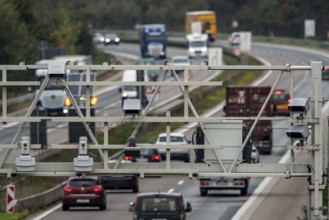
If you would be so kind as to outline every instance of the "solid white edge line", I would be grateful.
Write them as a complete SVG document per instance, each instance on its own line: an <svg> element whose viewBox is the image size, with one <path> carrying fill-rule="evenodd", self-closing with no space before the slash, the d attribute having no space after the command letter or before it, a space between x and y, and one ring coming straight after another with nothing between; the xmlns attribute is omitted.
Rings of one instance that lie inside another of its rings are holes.
<svg viewBox="0 0 329 220"><path fill-rule="evenodd" d="M254 212L262 202L265 198L270 192L272 188L279 179L279 178L274 179L273 177L266 177L257 187L249 198L241 207L232 218L231 220L248 219L251 217ZM279 162L280 163L286 163L289 159L290 155L290 151L287 151L284 156L283 156ZM270 185L271 183L272 187L270 187L265 191L266 187ZM252 205L255 205L253 209L251 209ZM262 195L262 197L261 198L257 195ZM259 200L256 204L257 199L259 199ZM246 211L250 210L248 213Z"/></svg>
<svg viewBox="0 0 329 220"><path fill-rule="evenodd" d="M48 215L58 209L62 206L62 203L60 203L56 205L50 209L49 209L41 214L33 218L32 220L40 220Z"/></svg>
<svg viewBox="0 0 329 220"><path fill-rule="evenodd" d="M184 180L180 180L177 184L178 185L182 185L184 182Z"/></svg>

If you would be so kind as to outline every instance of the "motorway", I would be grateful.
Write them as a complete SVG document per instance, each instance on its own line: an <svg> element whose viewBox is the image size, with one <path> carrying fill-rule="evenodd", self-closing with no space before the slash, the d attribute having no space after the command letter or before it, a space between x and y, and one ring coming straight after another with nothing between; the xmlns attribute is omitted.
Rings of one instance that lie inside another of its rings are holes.
<svg viewBox="0 0 329 220"><path fill-rule="evenodd" d="M234 191L214 191L204 198L199 195L198 182L193 179L189 179L184 176L164 176L159 178L146 178L140 180L140 191L170 191L181 192L184 196L185 201L192 202L193 213L188 214L188 219L230 219L244 203L256 188L262 180L262 178L252 178L248 196L240 196L238 192ZM129 202L134 201L136 194L126 191L109 191L108 196L108 207L105 211L78 209L66 212L61 211L60 204L54 207L54 211L49 213L46 217L39 218L35 215L30 219L85 219L89 218L102 219L131 219L131 215L128 211ZM309 50L298 51L294 48L274 46L263 44L253 44L250 54L261 58L274 65L283 65L287 63L294 65L310 65L310 61L321 61L328 64L329 59L328 55L316 53L316 54ZM261 163L277 163L286 151L287 138L284 133L287 127L286 123L282 121L274 124L274 148L271 155L261 155ZM294 97L307 97L311 94L310 75L306 72L301 74L294 74L294 82L296 85L294 91ZM105 109L109 113L120 112L120 99L116 87L106 94L104 100L114 97L106 106L102 106L101 109ZM139 55L138 46L131 44L122 44L117 47L109 47L103 48L109 52L126 53L137 56ZM272 85L277 74L273 73L260 84L262 85ZM284 78L280 81L278 88L289 89L289 81ZM178 49L169 49L169 56L184 54L185 51ZM323 82L323 96L328 99L329 92L326 85L329 82ZM5 138L10 134L3 132L5 129L1 131L0 137L9 141L11 137ZM213 109L213 116L221 116L220 108ZM169 93L164 87L160 95ZM194 74L193 77L196 80L195 76L200 74ZM188 132L186 136L191 137ZM101 110L99 114L104 114ZM10 129L11 133L15 129Z"/></svg>

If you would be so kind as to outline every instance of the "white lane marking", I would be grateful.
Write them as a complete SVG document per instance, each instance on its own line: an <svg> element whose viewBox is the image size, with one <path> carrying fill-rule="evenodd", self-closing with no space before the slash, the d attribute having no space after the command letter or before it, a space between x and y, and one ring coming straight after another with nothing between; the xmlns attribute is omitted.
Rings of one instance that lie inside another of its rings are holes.
<svg viewBox="0 0 329 220"><path fill-rule="evenodd" d="M170 189L166 192L170 193L174 192L175 189L173 188Z"/></svg>
<svg viewBox="0 0 329 220"><path fill-rule="evenodd" d="M184 182L184 180L180 180L177 184L178 185L182 185Z"/></svg>
<svg viewBox="0 0 329 220"><path fill-rule="evenodd" d="M49 209L41 214L32 219L33 220L40 220L42 219L53 212L61 207L62 207L62 203L60 203L56 205L50 209Z"/></svg>
<svg viewBox="0 0 329 220"><path fill-rule="evenodd" d="M252 195L249 198L236 213L232 218L231 220L248 219L249 219L254 212L254 211L259 207L255 205L254 209L247 213L247 210L254 204L260 204L271 191L272 187L266 190L265 189L271 182L272 180L276 181L271 185L273 186L279 179L280 178L273 179L273 177L266 177L258 186L254 191ZM290 156L290 151L287 151L284 156L283 156L279 162L280 163L285 163L289 160ZM256 200L260 198L262 200L256 203ZM250 215L251 216L246 216L246 215ZM260 197L258 196L261 195Z"/></svg>

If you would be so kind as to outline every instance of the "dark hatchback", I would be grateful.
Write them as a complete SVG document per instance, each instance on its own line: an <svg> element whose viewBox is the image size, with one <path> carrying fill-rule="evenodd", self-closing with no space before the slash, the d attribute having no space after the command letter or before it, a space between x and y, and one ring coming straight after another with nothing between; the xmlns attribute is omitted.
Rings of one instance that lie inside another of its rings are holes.
<svg viewBox="0 0 329 220"><path fill-rule="evenodd" d="M99 180L101 184L104 188L106 190L130 190L130 189L135 193L139 192L139 188L138 177L137 175L128 175L124 176L101 176L100 175Z"/></svg>
<svg viewBox="0 0 329 220"><path fill-rule="evenodd" d="M64 211L68 209L73 206L78 207L82 207L82 206L86 207L96 206L100 208L100 210L105 210L107 205L106 193L99 181L97 177L93 177L90 176L86 177L71 177L64 188L63 193L62 204L62 208Z"/></svg>
<svg viewBox="0 0 329 220"><path fill-rule="evenodd" d="M192 211L192 206L188 201L185 206L182 194L178 193L150 192L152 193L140 193L138 194L135 202L131 202L129 207L129 211L133 213L132 220L147 219L158 219L179 220L186 220L186 213Z"/></svg>
<svg viewBox="0 0 329 220"><path fill-rule="evenodd" d="M124 149L124 160L130 161L133 162L161 162L161 157L158 149L142 149L135 147L137 148L128 148Z"/></svg>

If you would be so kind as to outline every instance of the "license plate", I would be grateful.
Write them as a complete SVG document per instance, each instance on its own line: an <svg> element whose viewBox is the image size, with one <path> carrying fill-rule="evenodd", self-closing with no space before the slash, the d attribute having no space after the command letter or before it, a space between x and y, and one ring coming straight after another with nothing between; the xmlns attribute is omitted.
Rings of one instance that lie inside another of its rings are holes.
<svg viewBox="0 0 329 220"><path fill-rule="evenodd" d="M136 158L136 161L139 162L148 162L147 158Z"/></svg>
<svg viewBox="0 0 329 220"><path fill-rule="evenodd" d="M51 112L50 115L53 116L57 116L59 114L56 112Z"/></svg>
<svg viewBox="0 0 329 220"><path fill-rule="evenodd" d="M80 203L88 203L91 201L88 199L77 199L77 201L75 202Z"/></svg>
<svg viewBox="0 0 329 220"><path fill-rule="evenodd" d="M288 105L286 104L284 105L277 105L277 110L288 110Z"/></svg>

